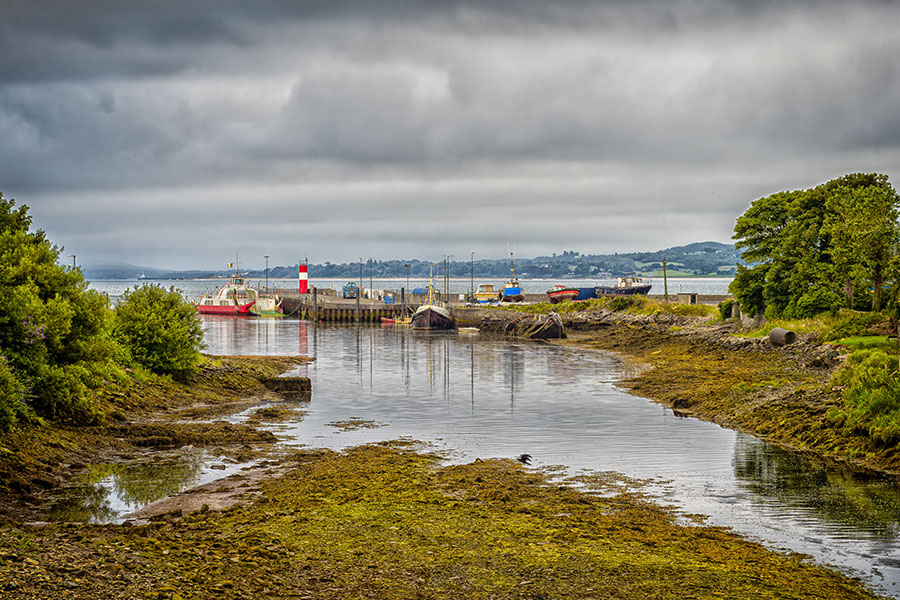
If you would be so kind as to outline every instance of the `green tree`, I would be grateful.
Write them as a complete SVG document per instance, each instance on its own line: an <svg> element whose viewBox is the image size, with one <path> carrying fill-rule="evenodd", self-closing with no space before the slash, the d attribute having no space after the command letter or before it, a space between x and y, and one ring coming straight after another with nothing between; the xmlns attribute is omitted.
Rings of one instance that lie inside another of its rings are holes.
<svg viewBox="0 0 900 600"><path fill-rule="evenodd" d="M127 349L135 361L155 373L169 375L184 379L196 373L200 359L200 350L204 347L202 326L197 309L172 287L167 291L159 284L140 287L136 287L124 293L116 309L114 329L115 335Z"/></svg>
<svg viewBox="0 0 900 600"><path fill-rule="evenodd" d="M780 192L758 200L736 221L734 238L748 266L739 268L729 289L739 301L744 312L755 313L764 308L769 316L808 317L824 311L839 308L846 289L854 290L867 281L876 288L875 308L880 307L878 297L897 249L897 195L887 182L886 176L875 174L850 174L807 190Z"/></svg>
<svg viewBox="0 0 900 600"><path fill-rule="evenodd" d="M18 207L0 194L0 351L5 358L0 372L9 371L14 385L6 374L0 373L0 385L4 392L21 389L21 401L11 404L6 398L3 422L8 429L17 418L32 410L39 416L80 422L90 418L96 413L90 397L90 389L97 386L110 369L110 343L106 333L108 310L106 296L87 289L87 283L79 270L66 268L58 264L60 250L48 241L43 230L31 231L31 219L26 205Z"/></svg>
<svg viewBox="0 0 900 600"><path fill-rule="evenodd" d="M852 309L854 292L860 288L873 287L872 310L877 311L881 308L882 291L893 257L897 255L897 247L900 242L900 227L898 223L898 210L900 198L884 175L874 175L862 181L863 185L842 184L833 189L828 200L829 211L825 230L831 238L833 260L843 280L845 291Z"/></svg>

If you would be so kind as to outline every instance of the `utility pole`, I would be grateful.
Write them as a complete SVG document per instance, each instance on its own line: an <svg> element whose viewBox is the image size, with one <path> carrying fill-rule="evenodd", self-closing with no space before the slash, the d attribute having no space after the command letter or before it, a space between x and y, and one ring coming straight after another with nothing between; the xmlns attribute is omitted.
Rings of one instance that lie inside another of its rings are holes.
<svg viewBox="0 0 900 600"><path fill-rule="evenodd" d="M664 257L663 262L664 288L664 300L668 303L668 298L667 275L667 261Z"/></svg>
<svg viewBox="0 0 900 600"><path fill-rule="evenodd" d="M371 258L369 259L370 275L370 294L374 294L373 281L373 259Z"/></svg>
<svg viewBox="0 0 900 600"><path fill-rule="evenodd" d="M268 263L269 255L264 255L265 261L266 261L265 272L265 291L268 292Z"/></svg>

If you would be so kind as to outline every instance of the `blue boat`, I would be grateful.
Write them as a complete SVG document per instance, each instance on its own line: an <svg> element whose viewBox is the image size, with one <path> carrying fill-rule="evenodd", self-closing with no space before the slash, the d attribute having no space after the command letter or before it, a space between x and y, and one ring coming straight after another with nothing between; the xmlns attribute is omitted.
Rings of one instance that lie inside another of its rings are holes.
<svg viewBox="0 0 900 600"><path fill-rule="evenodd" d="M520 302L524 301L524 293L514 273L514 264L512 251L510 252L511 266L511 276L509 280L507 280L501 293L500 302Z"/></svg>

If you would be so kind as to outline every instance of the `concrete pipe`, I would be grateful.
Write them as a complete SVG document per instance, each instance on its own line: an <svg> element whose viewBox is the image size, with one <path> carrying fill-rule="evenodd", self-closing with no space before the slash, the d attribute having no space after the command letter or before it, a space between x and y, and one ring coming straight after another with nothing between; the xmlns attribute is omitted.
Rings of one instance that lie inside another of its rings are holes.
<svg viewBox="0 0 900 600"><path fill-rule="evenodd" d="M784 346L792 344L796 341L797 337L795 333L792 331L777 327L770 330L769 339L773 346Z"/></svg>

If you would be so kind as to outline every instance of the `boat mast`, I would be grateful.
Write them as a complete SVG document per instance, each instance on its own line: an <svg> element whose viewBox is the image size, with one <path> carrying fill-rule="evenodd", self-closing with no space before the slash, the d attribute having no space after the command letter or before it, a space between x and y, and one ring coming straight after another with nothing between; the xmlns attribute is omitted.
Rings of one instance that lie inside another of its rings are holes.
<svg viewBox="0 0 900 600"><path fill-rule="evenodd" d="M432 263L430 266L430 275L429 277L430 281L427 293L426 300L426 304L431 305L435 304L434 292L433 279L433 269L434 265Z"/></svg>

